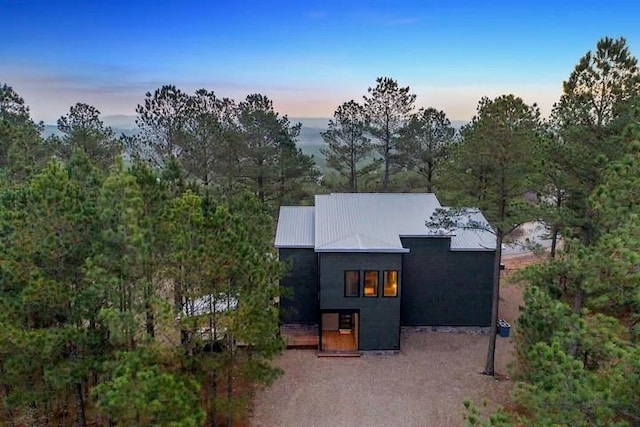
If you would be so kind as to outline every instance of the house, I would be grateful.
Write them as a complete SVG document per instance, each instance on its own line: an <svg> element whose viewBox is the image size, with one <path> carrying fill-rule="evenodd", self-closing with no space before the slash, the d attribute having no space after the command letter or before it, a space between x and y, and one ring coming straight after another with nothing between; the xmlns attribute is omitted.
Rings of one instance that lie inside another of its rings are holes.
<svg viewBox="0 0 640 427"><path fill-rule="evenodd" d="M382 194L347 193L315 196L315 206L281 207L275 241L281 260L290 263L288 273L281 279L281 287L286 290L280 300L281 324L314 324L319 326L319 350L348 352L390 350L399 350L401 326L489 326L491 317L493 262L496 245L495 237L490 231L477 229L458 229L451 232L429 229L425 223L441 205L435 195L410 193ZM489 225L481 213L475 212L473 221Z"/></svg>

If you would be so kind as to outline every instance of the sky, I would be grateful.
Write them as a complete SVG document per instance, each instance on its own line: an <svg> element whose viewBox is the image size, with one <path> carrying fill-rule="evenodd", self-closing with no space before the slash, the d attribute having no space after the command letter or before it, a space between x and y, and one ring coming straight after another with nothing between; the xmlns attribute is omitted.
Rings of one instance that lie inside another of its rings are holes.
<svg viewBox="0 0 640 427"><path fill-rule="evenodd" d="M549 113L577 61L603 37L625 37L633 54L640 57L640 1L600 1L454 1L363 1L359 0L237 1L218 0L202 1L0 0L0 82L12 86L29 104L34 119L52 123L78 101L93 105L105 115L134 115L136 105L143 102L145 93L170 83L189 93L203 87L221 96L240 100L250 93L262 93L271 98L277 111L292 117L330 117L338 105L352 99L360 101L378 76L390 76L417 95L417 105L444 110L451 120L468 120L474 115L479 98L512 93L539 105L544 116Z"/></svg>

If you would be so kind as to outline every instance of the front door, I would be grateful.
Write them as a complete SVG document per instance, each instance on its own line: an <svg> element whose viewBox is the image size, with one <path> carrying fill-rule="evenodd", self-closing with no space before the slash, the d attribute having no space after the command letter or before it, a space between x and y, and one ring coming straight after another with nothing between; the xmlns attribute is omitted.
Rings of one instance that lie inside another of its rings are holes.
<svg viewBox="0 0 640 427"><path fill-rule="evenodd" d="M339 331L345 331L345 333L348 333L352 331L353 327L353 314L351 313L339 313Z"/></svg>

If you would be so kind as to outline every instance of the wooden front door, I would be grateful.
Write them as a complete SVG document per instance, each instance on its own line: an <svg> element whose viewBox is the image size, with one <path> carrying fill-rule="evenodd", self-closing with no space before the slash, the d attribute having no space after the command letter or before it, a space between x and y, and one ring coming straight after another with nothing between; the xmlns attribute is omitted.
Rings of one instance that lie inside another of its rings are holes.
<svg viewBox="0 0 640 427"><path fill-rule="evenodd" d="M353 314L351 313L340 313L339 316L339 329L342 330L352 330L353 326Z"/></svg>

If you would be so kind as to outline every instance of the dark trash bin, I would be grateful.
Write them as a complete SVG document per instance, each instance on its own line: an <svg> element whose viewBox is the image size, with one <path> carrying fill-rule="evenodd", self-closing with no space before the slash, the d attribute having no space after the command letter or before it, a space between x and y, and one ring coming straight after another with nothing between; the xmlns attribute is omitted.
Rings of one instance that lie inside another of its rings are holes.
<svg viewBox="0 0 640 427"><path fill-rule="evenodd" d="M510 324L503 319L499 319L498 322L498 334L502 337L509 337L510 333Z"/></svg>

